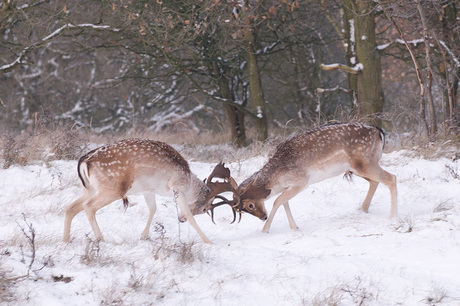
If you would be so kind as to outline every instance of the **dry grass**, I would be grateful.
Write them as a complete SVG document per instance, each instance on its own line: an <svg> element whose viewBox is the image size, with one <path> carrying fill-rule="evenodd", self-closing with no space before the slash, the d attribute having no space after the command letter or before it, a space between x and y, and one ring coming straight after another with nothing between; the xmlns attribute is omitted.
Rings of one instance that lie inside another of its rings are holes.
<svg viewBox="0 0 460 306"><path fill-rule="evenodd" d="M3 256L9 255L4 253L0 255L0 304L8 303L13 301L13 287L15 286L15 282L9 272L4 268L3 261Z"/></svg>
<svg viewBox="0 0 460 306"><path fill-rule="evenodd" d="M85 136L81 134L77 131L70 128L66 128L58 130L50 131L47 130L36 133L5 133L0 139L0 148L3 161L3 168L6 169L13 165L23 165L31 163L35 161L44 161L77 159L80 156L87 150L88 144L85 140Z"/></svg>
<svg viewBox="0 0 460 306"><path fill-rule="evenodd" d="M166 130L156 134L146 129L134 129L122 134L115 134L108 132L99 134L83 129L78 129L73 126L53 127L42 124L38 120L33 131L15 132L2 131L0 138L0 164L5 169L13 165L25 165L36 161L69 160L75 160L96 146L112 143L122 139L131 138L148 138L166 142L174 146L188 160L215 162L223 161L232 162L243 160L256 155L266 155L272 152L277 144L293 135L298 134L310 129L310 127L291 127L291 126L271 128L269 138L263 142L253 141L245 148L236 148L231 145L228 129L206 130L198 132L185 126L179 126L172 130ZM460 136L455 134L441 134L435 139L429 139L418 132L405 133L396 131L387 133L385 152L405 149L418 156L430 159L445 157L454 159L460 159ZM250 140L257 139L253 129L248 128L246 137Z"/></svg>
<svg viewBox="0 0 460 306"><path fill-rule="evenodd" d="M319 293L310 300L305 298L303 300L303 305L326 305L331 306L348 304L353 305L365 305L372 304L373 301L378 301L379 289L370 281L365 281L359 276L355 276L354 280L347 283L340 283L325 290Z"/></svg>
<svg viewBox="0 0 460 306"><path fill-rule="evenodd" d="M191 263L195 261L203 261L205 257L203 251L200 247L201 244L194 241L184 242L181 241L175 242L166 236L166 231L164 225L157 221L154 225L155 238L150 240L151 244L153 257L155 260L169 258L173 258L177 261L185 265Z"/></svg>

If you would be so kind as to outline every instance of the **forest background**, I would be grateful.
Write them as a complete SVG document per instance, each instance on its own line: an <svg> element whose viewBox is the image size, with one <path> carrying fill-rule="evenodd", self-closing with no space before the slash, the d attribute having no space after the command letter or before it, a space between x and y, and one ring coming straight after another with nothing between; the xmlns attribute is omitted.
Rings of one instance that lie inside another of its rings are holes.
<svg viewBox="0 0 460 306"><path fill-rule="evenodd" d="M389 133L405 135L407 139L458 139L460 120L459 96L460 64L460 45L459 0L382 1L343 0L299 1L251 1L185 0L177 1L83 0L65 1L43 0L1 0L0 5L0 128L2 132L4 155L22 146L20 137L60 131L51 137L67 155L65 144L73 144L81 133L109 135L163 133L174 135L209 133L208 142L226 142L241 147L279 133L285 135L326 122L360 120L381 126Z"/></svg>
<svg viewBox="0 0 460 306"><path fill-rule="evenodd" d="M198 302L239 304L259 302L280 305L280 301L302 305L347 304L450 304L460 300L454 260L458 253L458 196L460 131L460 0L293 0L266 1L246 0L0 0L0 145L2 233L0 240L0 303L124 305L157 303L184 304L187 299ZM95 146L128 137L147 137L166 141L178 149L201 179L208 176L216 161L226 161L239 183L262 166L277 143L291 135L324 123L356 120L376 124L388 135L382 164L398 177L400 216L395 220L386 219L388 191L380 187L372 213L364 216L352 211L368 186L341 183L342 177L320 183L297 197L296 202L312 205L291 205L303 223L301 232L283 232L289 227L280 220L278 232L261 238L259 220L246 217L241 223L232 225L222 212L217 227L201 215L200 226L217 243L213 248L195 242L186 225L178 226L177 211L171 199L162 198L151 241L138 243L138 231L133 229L145 215L144 205L136 205L123 215L121 205L109 206L102 215L109 242L99 245L86 234L89 226L84 215L74 227L75 243L64 244L61 237L64 208L81 192L76 170L77 159ZM257 294L249 297L238 293L249 290ZM212 267L216 273L202 273Z"/></svg>

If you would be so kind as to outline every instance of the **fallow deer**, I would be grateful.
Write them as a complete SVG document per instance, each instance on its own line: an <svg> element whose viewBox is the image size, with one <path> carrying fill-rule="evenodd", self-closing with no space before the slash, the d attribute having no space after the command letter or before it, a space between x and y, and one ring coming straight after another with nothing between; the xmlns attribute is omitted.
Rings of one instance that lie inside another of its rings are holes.
<svg viewBox="0 0 460 306"><path fill-rule="evenodd" d="M343 173L348 174L352 173L369 181L370 187L362 205L362 211L368 212L370 204L379 183L383 183L389 188L391 196L391 217L397 216L397 197L396 176L382 169L379 164L385 140L383 131L376 127L358 123L326 125L292 138L278 145L274 154L262 168L247 179L238 188L239 198L226 202L234 207L237 212L248 212L267 222L261 231L268 232L277 209L282 205L284 206L291 230L298 228L292 216L288 201L310 185ZM275 200L268 219L265 207L264 199L280 194Z"/></svg>
<svg viewBox="0 0 460 306"><path fill-rule="evenodd" d="M78 163L78 175L83 186L83 195L68 206L65 213L64 230L63 240L69 243L71 223L74 217L84 209L95 236L99 240L104 240L95 216L96 211L118 199L122 199L126 208L128 201L126 195L134 193L143 193L149 212L147 224L141 235L141 239L147 239L149 235L149 229L156 210L155 194L174 197L181 211L178 219L182 222L189 221L205 243L211 243L196 223L193 215L204 213L208 210L216 194L215 185L211 186L213 191L202 181L190 171L189 164L177 151L166 143L144 139L126 139L111 145L105 145L94 150L81 157Z"/></svg>

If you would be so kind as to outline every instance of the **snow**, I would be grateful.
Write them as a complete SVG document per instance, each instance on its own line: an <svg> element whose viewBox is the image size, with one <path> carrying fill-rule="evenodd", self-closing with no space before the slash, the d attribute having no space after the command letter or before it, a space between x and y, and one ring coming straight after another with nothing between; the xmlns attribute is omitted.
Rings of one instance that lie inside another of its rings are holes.
<svg viewBox="0 0 460 306"><path fill-rule="evenodd" d="M352 53L354 53L355 34L354 19L350 19L349 21L350 33L350 40L352 43Z"/></svg>
<svg viewBox="0 0 460 306"><path fill-rule="evenodd" d="M391 44L392 43L388 43L380 45L377 46L377 50L384 50L390 46Z"/></svg>
<svg viewBox="0 0 460 306"><path fill-rule="evenodd" d="M263 117L263 111L261 106L257 106L257 116L256 114L257 118L258 118L262 119Z"/></svg>
<svg viewBox="0 0 460 306"><path fill-rule="evenodd" d="M396 151L382 156L381 166L398 177L398 217L390 219L390 194L385 186L379 185L368 214L358 210L368 188L367 182L357 177L350 182L340 176L312 185L293 199L290 206L299 230L291 231L282 207L276 215L269 234L261 233L263 222L245 213L240 223L230 224L232 216L229 206L216 209L215 226L207 215L196 216L197 223L214 244L205 245L189 223L177 223L177 210L171 198L157 197L158 209L150 232L151 240L139 241L148 214L142 195L130 197L131 206L124 213L122 201L118 201L100 210L96 215L106 242L96 243L84 212L77 215L72 223L71 244L62 242L64 208L80 194L75 161L57 161L0 170L0 269L8 279L19 278L10 282L11 297L0 295L6 305L97 305L101 304L128 305L361 305L417 305L421 304L456 305L460 304L460 180L454 176L460 172L460 161L451 158L423 159L408 151ZM237 182L241 182L266 162L266 156L255 156L244 161L228 163ZM210 163L190 162L192 171L201 178L207 177L214 165ZM35 231L35 259L27 276L32 254L31 247L24 233L29 233L29 223ZM271 209L273 198L266 202L267 211Z"/></svg>
<svg viewBox="0 0 460 306"><path fill-rule="evenodd" d="M364 67L362 63L358 63L353 67L352 68L353 70L357 71L361 71L365 68Z"/></svg>

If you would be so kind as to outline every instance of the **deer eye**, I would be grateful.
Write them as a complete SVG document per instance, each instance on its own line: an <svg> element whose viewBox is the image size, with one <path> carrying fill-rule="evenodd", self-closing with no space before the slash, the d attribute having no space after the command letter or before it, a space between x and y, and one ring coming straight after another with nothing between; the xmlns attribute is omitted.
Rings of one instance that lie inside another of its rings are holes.
<svg viewBox="0 0 460 306"><path fill-rule="evenodd" d="M250 210L254 210L255 209L255 205L252 203L250 203L248 207L249 207Z"/></svg>

